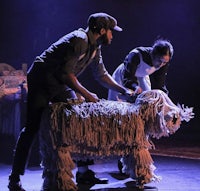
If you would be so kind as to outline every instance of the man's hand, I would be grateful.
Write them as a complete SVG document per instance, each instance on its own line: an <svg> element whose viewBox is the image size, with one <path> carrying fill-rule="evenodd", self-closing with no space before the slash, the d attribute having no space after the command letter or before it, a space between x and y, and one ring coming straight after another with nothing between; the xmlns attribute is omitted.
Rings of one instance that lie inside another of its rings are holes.
<svg viewBox="0 0 200 191"><path fill-rule="evenodd" d="M134 94L138 94L142 93L143 90L142 89L140 86L136 86L134 92Z"/></svg>
<svg viewBox="0 0 200 191"><path fill-rule="evenodd" d="M125 93L123 95L126 100L126 101L131 103L135 102L136 96L134 95L136 95L134 91L130 89L126 89Z"/></svg>
<svg viewBox="0 0 200 191"><path fill-rule="evenodd" d="M98 102L99 100L98 96L94 93L89 92L85 98L86 102Z"/></svg>
<svg viewBox="0 0 200 191"><path fill-rule="evenodd" d="M140 86L136 86L136 87L135 91L134 91L130 89L126 89L126 90L124 94L125 98L127 102L134 103L137 97L141 92L142 94L142 88Z"/></svg>
<svg viewBox="0 0 200 191"><path fill-rule="evenodd" d="M130 89L125 89L125 93L122 95L127 96L133 96L134 95L134 91Z"/></svg>

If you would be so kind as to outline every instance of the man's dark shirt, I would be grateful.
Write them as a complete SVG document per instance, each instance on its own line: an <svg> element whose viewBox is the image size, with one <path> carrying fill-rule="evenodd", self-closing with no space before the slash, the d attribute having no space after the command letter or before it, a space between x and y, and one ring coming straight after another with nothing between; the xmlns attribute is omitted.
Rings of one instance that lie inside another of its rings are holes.
<svg viewBox="0 0 200 191"><path fill-rule="evenodd" d="M91 31L90 30L87 34L83 29L79 29L72 32L64 36L54 43L46 50L39 56L38 56L28 72L28 77L29 82L33 85L41 86L51 92L59 89L59 87L64 85L68 86L66 78L68 74L72 73L78 77L87 67L89 64L92 68L93 74L96 80L100 80L103 75L107 74L107 70L105 68L101 54L101 46L98 46Z"/></svg>

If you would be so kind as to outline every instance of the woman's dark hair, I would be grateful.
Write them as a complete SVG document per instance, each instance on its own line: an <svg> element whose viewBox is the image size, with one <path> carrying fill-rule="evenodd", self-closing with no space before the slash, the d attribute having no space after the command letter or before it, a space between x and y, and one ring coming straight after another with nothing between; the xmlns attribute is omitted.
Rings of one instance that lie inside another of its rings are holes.
<svg viewBox="0 0 200 191"><path fill-rule="evenodd" d="M174 52L172 44L167 40L161 39L159 39L155 41L152 47L152 56L153 58L157 57L161 57L165 55L169 55L171 60L172 57Z"/></svg>

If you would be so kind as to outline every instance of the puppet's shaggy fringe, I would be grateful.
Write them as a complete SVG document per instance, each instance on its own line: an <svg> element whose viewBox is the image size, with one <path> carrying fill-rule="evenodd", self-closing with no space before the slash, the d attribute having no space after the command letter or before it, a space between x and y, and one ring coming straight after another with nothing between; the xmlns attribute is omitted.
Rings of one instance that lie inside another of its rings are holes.
<svg viewBox="0 0 200 191"><path fill-rule="evenodd" d="M158 178L154 173L155 168L149 150L153 146L149 140L149 137L159 138L163 136L168 136L179 128L182 120L189 119L193 117L192 109L187 109L188 113L174 104L172 102L165 93L158 90L143 92L136 100L135 104L114 101L102 100L96 103L88 103L77 100L69 100L69 103L58 103L52 104L44 114L42 122L41 133L40 137L42 161L43 168L55 173L57 178L56 188L58 191L67 190L76 190L77 188L71 179L73 176L71 172L74 166L70 153L73 155L73 159L77 160L92 157L101 157L117 155L122 156L130 155L135 160L134 163L129 161L125 163L126 172L134 172L137 180L138 179L142 185Z"/></svg>

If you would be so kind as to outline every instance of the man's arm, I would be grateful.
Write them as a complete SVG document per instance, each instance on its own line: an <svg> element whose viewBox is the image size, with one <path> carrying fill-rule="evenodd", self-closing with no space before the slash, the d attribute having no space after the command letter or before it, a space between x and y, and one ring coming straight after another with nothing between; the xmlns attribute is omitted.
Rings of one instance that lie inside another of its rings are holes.
<svg viewBox="0 0 200 191"><path fill-rule="evenodd" d="M92 93L85 88L85 87L81 85L77 78L73 73L68 73L70 74L66 74L65 77L65 81L67 85L75 91L81 94L86 100L86 101L93 102L97 102L99 99L96 94Z"/></svg>
<svg viewBox="0 0 200 191"><path fill-rule="evenodd" d="M94 78L103 86L108 89L111 89L125 95L129 96L133 93L130 90L122 86L115 81L111 76L106 69L104 64L103 61L101 54L101 49L98 49L96 55L94 59L94 61L91 65L91 66L93 73Z"/></svg>
<svg viewBox="0 0 200 191"><path fill-rule="evenodd" d="M125 88L117 83L111 76L110 74L106 73L106 74L100 77L99 80L98 80L101 85L108 89L112 89L113 90L121 93L124 94L126 93L126 88Z"/></svg>

